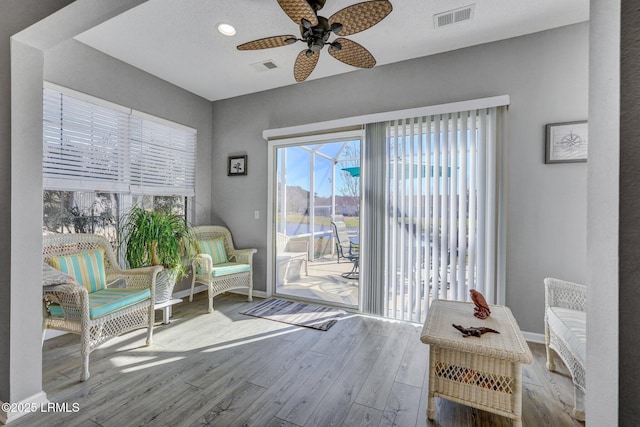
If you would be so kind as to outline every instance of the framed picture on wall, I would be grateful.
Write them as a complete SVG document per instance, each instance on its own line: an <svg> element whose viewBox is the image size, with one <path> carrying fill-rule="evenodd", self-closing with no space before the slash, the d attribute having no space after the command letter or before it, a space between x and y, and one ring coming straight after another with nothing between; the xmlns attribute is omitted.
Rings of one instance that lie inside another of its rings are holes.
<svg viewBox="0 0 640 427"><path fill-rule="evenodd" d="M588 146L588 125L587 121L576 121L574 122L554 123L546 125L545 163L549 164L554 163L587 162Z"/></svg>
<svg viewBox="0 0 640 427"><path fill-rule="evenodd" d="M228 156L228 176L238 176L247 175L247 155L240 156Z"/></svg>

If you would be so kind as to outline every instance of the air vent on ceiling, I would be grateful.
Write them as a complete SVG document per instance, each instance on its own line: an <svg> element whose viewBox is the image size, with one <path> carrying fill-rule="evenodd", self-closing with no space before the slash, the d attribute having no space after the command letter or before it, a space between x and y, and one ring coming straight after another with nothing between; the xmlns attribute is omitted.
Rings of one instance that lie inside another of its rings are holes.
<svg viewBox="0 0 640 427"><path fill-rule="evenodd" d="M267 60L265 61L260 62L252 64L249 65L257 71L263 72L261 71L267 71L275 69L280 67L272 60Z"/></svg>
<svg viewBox="0 0 640 427"><path fill-rule="evenodd" d="M471 4L463 7L434 15L434 28L440 28L449 25L473 19L475 4Z"/></svg>

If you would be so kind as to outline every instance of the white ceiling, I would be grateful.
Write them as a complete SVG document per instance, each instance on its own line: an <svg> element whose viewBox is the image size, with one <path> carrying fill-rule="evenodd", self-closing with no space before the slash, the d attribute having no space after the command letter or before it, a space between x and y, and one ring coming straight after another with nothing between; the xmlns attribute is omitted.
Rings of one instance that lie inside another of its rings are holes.
<svg viewBox="0 0 640 427"><path fill-rule="evenodd" d="M293 67L297 55L305 46L301 41L291 46L254 51L238 51L235 46L258 38L289 34L299 36L299 29L274 0L150 0L77 36L77 40L118 59L212 101L294 84ZM390 0L393 6L392 13L378 24L360 33L348 37L367 48L381 65L531 33L585 21L589 19L589 0ZM361 70L342 63L331 57L324 48L317 66L308 80L354 71L366 74L369 70ZM432 15L476 3L474 19L435 29ZM329 0L318 15L328 17L337 11L362 0ZM236 26L237 34L233 37L222 36L215 28L222 21ZM280 67L269 71L257 71L249 65L271 59Z"/></svg>

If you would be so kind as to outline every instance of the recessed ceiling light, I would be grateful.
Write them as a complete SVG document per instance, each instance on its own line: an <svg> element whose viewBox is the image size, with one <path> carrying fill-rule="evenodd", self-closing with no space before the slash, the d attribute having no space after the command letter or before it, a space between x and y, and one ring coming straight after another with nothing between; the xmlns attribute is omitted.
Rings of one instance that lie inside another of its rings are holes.
<svg viewBox="0 0 640 427"><path fill-rule="evenodd" d="M226 36L233 36L236 34L236 30L232 25L225 23L221 23L217 25L217 27L218 31L222 34Z"/></svg>

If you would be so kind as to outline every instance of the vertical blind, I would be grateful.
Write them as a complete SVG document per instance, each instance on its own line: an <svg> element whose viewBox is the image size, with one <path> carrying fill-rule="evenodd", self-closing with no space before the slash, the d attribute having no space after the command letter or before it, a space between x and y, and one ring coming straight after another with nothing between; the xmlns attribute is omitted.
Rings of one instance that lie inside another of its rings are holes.
<svg viewBox="0 0 640 427"><path fill-rule="evenodd" d="M497 280L499 232L497 223L500 203L496 189L501 175L500 146L502 119L506 107L489 108L391 121L387 123L385 181L387 217L384 233L385 237L387 265L385 314L392 318L420 322L425 321L430 299L469 300L469 289L476 289L483 293L489 303L496 303L496 291L501 288Z"/></svg>
<svg viewBox="0 0 640 427"><path fill-rule="evenodd" d="M194 196L195 190L196 130L99 100L91 101L90 97L83 95L82 99L51 88L45 88L43 95L43 134L43 175L45 188L74 191L79 190L102 191L147 195L169 195Z"/></svg>

